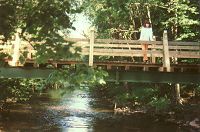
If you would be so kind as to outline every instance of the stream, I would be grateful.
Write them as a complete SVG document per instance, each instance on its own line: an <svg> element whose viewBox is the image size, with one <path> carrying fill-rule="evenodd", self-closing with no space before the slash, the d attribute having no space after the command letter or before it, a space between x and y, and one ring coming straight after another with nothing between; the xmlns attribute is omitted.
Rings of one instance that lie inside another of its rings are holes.
<svg viewBox="0 0 200 132"><path fill-rule="evenodd" d="M53 99L46 96L41 96L34 99L29 103L23 103L15 104L11 105L9 111L5 111L0 113L0 132L27 132L33 131L39 132L43 131L62 132L189 132L195 132L195 130L191 130L183 128L171 123L161 122L157 122L149 117L142 114L132 115L115 114L113 111L113 105L104 99L91 97L87 91L76 90L67 94L62 98L55 98Z"/></svg>

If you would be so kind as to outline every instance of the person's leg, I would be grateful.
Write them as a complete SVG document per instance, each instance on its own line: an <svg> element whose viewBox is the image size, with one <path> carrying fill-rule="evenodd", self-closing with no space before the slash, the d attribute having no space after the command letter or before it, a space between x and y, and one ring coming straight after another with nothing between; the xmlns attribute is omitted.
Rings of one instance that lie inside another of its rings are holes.
<svg viewBox="0 0 200 132"><path fill-rule="evenodd" d="M142 47L143 58L143 62L147 62L145 61L148 60L146 51L148 48L147 44L143 44L141 45Z"/></svg>
<svg viewBox="0 0 200 132"><path fill-rule="evenodd" d="M148 61L147 52L148 48L148 44L145 44L145 61Z"/></svg>

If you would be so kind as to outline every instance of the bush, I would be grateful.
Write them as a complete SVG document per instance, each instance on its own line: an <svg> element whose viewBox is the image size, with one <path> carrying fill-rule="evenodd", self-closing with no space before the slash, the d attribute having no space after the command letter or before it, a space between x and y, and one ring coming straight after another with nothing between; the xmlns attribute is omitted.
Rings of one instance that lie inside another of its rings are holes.
<svg viewBox="0 0 200 132"><path fill-rule="evenodd" d="M162 97L158 98L154 97L153 99L149 104L150 106L156 109L156 111L165 110L168 108L169 108L170 102L170 100L166 97Z"/></svg>

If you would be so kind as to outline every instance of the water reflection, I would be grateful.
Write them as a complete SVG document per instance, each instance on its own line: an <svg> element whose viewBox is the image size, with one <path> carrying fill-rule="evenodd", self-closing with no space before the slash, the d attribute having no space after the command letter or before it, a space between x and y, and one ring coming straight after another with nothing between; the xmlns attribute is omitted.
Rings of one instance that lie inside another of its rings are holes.
<svg viewBox="0 0 200 132"><path fill-rule="evenodd" d="M60 105L66 105L71 112L76 111L90 111L91 109L89 103L92 100L88 97L88 93L85 91L83 91L77 90L73 92L69 95L66 95L61 101Z"/></svg>
<svg viewBox="0 0 200 132"><path fill-rule="evenodd" d="M89 103L91 100L92 99L88 97L88 93L86 91L82 91L76 90L78 91L75 91L71 94L66 96L66 97L62 99L60 105L68 106L67 107L67 109L66 109L69 113L70 114L66 116L61 119L60 122L62 125L62 131L64 132L68 131L66 132L87 132L90 130L91 132L90 122L91 124L92 118L86 114L91 113L92 109L90 107Z"/></svg>
<svg viewBox="0 0 200 132"><path fill-rule="evenodd" d="M78 131L83 132L88 132L90 129L90 131L92 130L90 126L90 124L88 118L80 117L67 117L63 120L61 121L66 124L63 125L62 131L65 132L80 132Z"/></svg>

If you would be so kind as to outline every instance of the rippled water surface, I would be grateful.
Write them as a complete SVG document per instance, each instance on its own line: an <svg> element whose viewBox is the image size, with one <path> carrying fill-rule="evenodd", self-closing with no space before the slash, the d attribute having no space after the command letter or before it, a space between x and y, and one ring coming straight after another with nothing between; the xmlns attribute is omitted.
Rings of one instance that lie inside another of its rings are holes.
<svg viewBox="0 0 200 132"><path fill-rule="evenodd" d="M93 98L89 97L87 92L79 91L75 91L68 94L62 99L51 99L44 97L39 98L35 99L29 104L18 104L11 106L11 110L1 113L0 118L0 132L16 132L37 131L68 132L115 132L185 132L187 131L177 126L172 124L168 124L160 122L156 122L149 118L143 115L128 115L130 116L117 115L113 113L113 105L101 99L97 98Z"/></svg>

